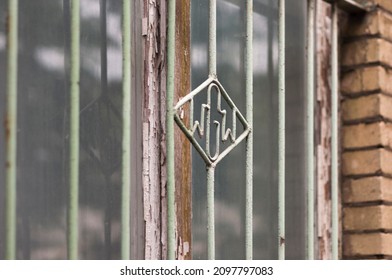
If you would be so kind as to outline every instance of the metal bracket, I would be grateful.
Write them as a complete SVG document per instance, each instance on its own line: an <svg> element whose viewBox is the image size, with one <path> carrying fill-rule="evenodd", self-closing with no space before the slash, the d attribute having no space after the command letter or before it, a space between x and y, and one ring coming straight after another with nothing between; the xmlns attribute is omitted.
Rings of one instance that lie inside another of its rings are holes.
<svg viewBox="0 0 392 280"><path fill-rule="evenodd" d="M375 6L370 1L366 0L324 0L324 1L332 4L333 3L337 2L339 8L349 13L365 13L370 11Z"/></svg>

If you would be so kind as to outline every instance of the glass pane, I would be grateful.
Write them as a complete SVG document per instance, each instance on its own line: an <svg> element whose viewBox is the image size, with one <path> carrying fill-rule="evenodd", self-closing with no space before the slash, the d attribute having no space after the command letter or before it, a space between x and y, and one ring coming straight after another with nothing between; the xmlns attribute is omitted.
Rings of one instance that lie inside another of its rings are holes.
<svg viewBox="0 0 392 280"><path fill-rule="evenodd" d="M278 167L277 157L278 153L278 119L277 70L278 54L277 0L256 0L254 6L254 166L254 259L277 259L277 235L278 213L277 209ZM287 45L286 53L287 57L286 84L287 88L286 137L287 144L286 159L287 163L286 186L287 190L286 197L287 258L302 259L305 255L305 247L304 146L304 85L305 39L304 35L305 23L305 1L287 1ZM216 232L216 258L221 259L240 259L245 257L244 227L245 213L245 146L243 142L231 152L218 166L216 172L215 200ZM245 83L244 60L245 38L245 1L220 0L217 7L218 13L217 43L218 49L218 78L241 111L245 116ZM205 165L198 154L193 152L193 258L202 259L207 258L207 245L206 178ZM208 77L208 0L192 1L192 88L196 87ZM195 108L199 108L201 104L196 101ZM195 120L199 111L195 110Z"/></svg>
<svg viewBox="0 0 392 280"><path fill-rule="evenodd" d="M69 69L70 21L69 0L37 1L19 1L19 16L18 127L18 147L17 216L18 222L17 259L66 259L66 215L67 209L68 179L69 97ZM81 0L81 71L80 94L80 162L79 235L79 259L118 259L120 255L120 177L121 160L122 56L121 15L122 5L120 1L108 1L103 13L99 4L107 1ZM1 99L0 116L4 115L3 99L5 95L4 79L5 75L5 32L1 24L0 35L0 93ZM0 250L4 243L4 228L3 215L0 215ZM0 1L0 10L1 22L5 22L6 1ZM0 194L3 199L4 181L3 168L0 168ZM2 167L4 165L4 146L2 142L0 151ZM0 139L4 139L2 129Z"/></svg>

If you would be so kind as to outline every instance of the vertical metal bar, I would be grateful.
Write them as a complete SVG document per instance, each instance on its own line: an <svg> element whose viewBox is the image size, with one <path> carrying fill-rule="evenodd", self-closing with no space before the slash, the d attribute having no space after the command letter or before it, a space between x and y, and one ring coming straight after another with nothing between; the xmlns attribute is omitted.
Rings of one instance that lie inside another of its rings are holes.
<svg viewBox="0 0 392 280"><path fill-rule="evenodd" d="M6 87L7 93L6 100L7 102L5 122L6 152L6 182L5 189L6 195L5 208L6 214L5 221L6 225L5 246L5 259L16 259L16 202L16 182L17 166L16 162L17 158L17 83L18 61L18 0L8 0L8 11L7 62L7 83Z"/></svg>
<svg viewBox="0 0 392 280"><path fill-rule="evenodd" d="M100 0L100 25L101 47L101 94L103 95L107 94L107 11L106 13L107 1L105 0Z"/></svg>
<svg viewBox="0 0 392 280"><path fill-rule="evenodd" d="M279 75L278 81L279 87L279 122L278 126L279 152L278 174L279 178L278 187L278 236L278 256L280 260L285 259L285 0L279 0L279 36Z"/></svg>
<svg viewBox="0 0 392 280"><path fill-rule="evenodd" d="M106 10L107 8L107 0L100 0L100 36L101 70L101 96L107 96L108 92L107 73L107 14ZM110 176L106 170L104 175L105 179L105 199L106 197L105 206L104 229L105 259L111 259L112 252L111 239L112 234L111 230L112 222L112 190L111 185Z"/></svg>
<svg viewBox="0 0 392 280"><path fill-rule="evenodd" d="M167 259L174 260L176 247L175 242L175 200L174 151L174 112L173 108L174 90L175 44L175 15L176 0L168 0L168 27L167 54L168 58L167 75L166 118L166 132L167 166L167 211L168 215L167 234Z"/></svg>
<svg viewBox="0 0 392 280"><path fill-rule="evenodd" d="M215 259L215 227L214 204L214 176L215 166L207 166L207 192L208 232L208 259L212 260ZM210 0L209 3L209 76L213 78L217 77L217 61L216 57L217 51L217 42L216 33L217 25L216 20L217 12L216 7L217 5L216 0ZM210 111L208 111L207 119L206 136L206 142L209 142L210 118L209 120ZM210 154L209 147L209 143L206 143L207 150L207 154ZM208 104L210 104L210 100L208 100Z"/></svg>
<svg viewBox="0 0 392 280"><path fill-rule="evenodd" d="M253 132L251 130L247 137L246 148L246 219L245 240L246 246L246 259L251 260L253 257ZM246 114L248 123L251 129L253 129L253 0L247 0L246 13L246 58L245 62L246 72L246 104L247 110Z"/></svg>
<svg viewBox="0 0 392 280"><path fill-rule="evenodd" d="M208 249L207 247L208 253L208 259L210 260L214 260L215 258L215 226L214 203L214 185L215 167L213 166L208 166L207 169L207 210L208 216L207 221L208 233Z"/></svg>
<svg viewBox="0 0 392 280"><path fill-rule="evenodd" d="M338 239L339 235L338 216L338 178L339 174L338 153L338 127L339 123L338 116L338 102L339 98L338 87L339 70L338 57L338 7L336 1L332 5L332 39L331 72L332 87L331 108L332 133L331 138L331 148L332 152L331 159L331 177L332 211L332 256L334 260L338 259Z"/></svg>
<svg viewBox="0 0 392 280"><path fill-rule="evenodd" d="M314 70L315 40L314 34L315 30L315 0L308 0L307 13L307 87L307 133L307 165L306 169L307 175L307 259L314 259L314 186L314 110L314 93L315 79Z"/></svg>
<svg viewBox="0 0 392 280"><path fill-rule="evenodd" d="M80 63L80 5L79 0L71 0L71 59L70 63L71 67L70 84L70 142L69 177L69 195L68 218L68 259L78 259L78 209L79 187L79 106L79 99Z"/></svg>
<svg viewBox="0 0 392 280"><path fill-rule="evenodd" d="M122 124L123 122L122 135L122 194L121 217L121 259L130 259L130 207L131 169L131 0L123 0L122 40L123 48L122 47L123 55L122 76L123 83L122 87L123 101Z"/></svg>
<svg viewBox="0 0 392 280"><path fill-rule="evenodd" d="M216 10L216 0L210 0L209 3L209 76L212 77L216 77L217 73L217 61L216 57L217 51L217 44L216 31L217 27L216 18L217 15Z"/></svg>

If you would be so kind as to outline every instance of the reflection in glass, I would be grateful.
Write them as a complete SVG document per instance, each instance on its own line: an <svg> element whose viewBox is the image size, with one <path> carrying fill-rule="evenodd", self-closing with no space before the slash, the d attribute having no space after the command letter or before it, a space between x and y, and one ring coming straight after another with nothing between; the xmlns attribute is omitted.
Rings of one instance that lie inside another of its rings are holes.
<svg viewBox="0 0 392 280"><path fill-rule="evenodd" d="M254 259L277 259L277 233L278 213L277 209L278 185L277 145L278 107L277 84L277 0L255 0L254 7L254 160ZM304 161L304 74L305 46L304 38L305 20L305 1L287 1L287 57L286 84L287 90L286 135L287 147L286 155L287 167L286 182L287 258L302 259L305 255L305 236ZM245 146L243 142L231 152L217 167L215 181L216 251L216 259L243 259L245 255L245 234L244 230L245 204ZM240 110L245 114L245 73L244 69L245 31L245 1L218 0L217 15L218 78ZM206 176L205 165L198 154L193 152L193 258L204 260L207 256ZM192 88L197 88L208 76L208 0L192 1ZM195 100L195 119L199 113L200 101Z"/></svg>
<svg viewBox="0 0 392 280"><path fill-rule="evenodd" d="M18 204L17 259L66 259L66 215L68 184L68 119L69 107L68 94L70 2L69 0L55 0L51 1L37 0L35 1L19 1L19 12L22 16L19 23L18 122L18 163L17 198ZM85 0L81 2L81 25L80 140L79 259L119 259L120 215L121 111L122 104L121 91L121 12L122 6L120 1L106 1ZM5 89L4 85L5 69L5 30L0 26L0 114L3 119ZM3 201L0 202L0 258L2 258L4 242ZM0 1L0 14L1 22L5 21L6 1ZM0 149L0 161L4 167L4 147L2 142ZM4 197L3 183L0 183L0 198ZM0 181L4 181L3 168L0 168ZM1 129L0 139L4 139Z"/></svg>

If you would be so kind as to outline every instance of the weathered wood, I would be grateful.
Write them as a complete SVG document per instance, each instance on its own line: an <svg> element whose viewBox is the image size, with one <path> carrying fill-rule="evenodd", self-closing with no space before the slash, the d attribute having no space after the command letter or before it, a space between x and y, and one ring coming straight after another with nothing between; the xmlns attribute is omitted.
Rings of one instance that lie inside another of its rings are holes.
<svg viewBox="0 0 392 280"><path fill-rule="evenodd" d="M145 232L145 259L160 259L163 257L161 240L162 236L161 227L162 223L161 210L161 193L162 189L161 178L161 143L162 139L161 108L162 81L161 76L165 68L161 65L164 60L165 53L162 46L165 42L162 37L160 26L160 5L166 5L165 1L153 0L143 0L143 25L142 30L144 41L144 48L143 52L144 60L144 71L143 110L143 126L142 130L143 138L143 164L142 177L144 208Z"/></svg>
<svg viewBox="0 0 392 280"><path fill-rule="evenodd" d="M176 149L175 160L175 167L176 177L175 181L176 187L176 193L177 229L176 233L177 243L177 259L191 259L191 201L191 151L190 142L176 125L175 134L175 145ZM190 0L176 1L176 59L175 82L175 102L190 92L190 4ZM185 123L189 122L189 113L184 118Z"/></svg>
<svg viewBox="0 0 392 280"><path fill-rule="evenodd" d="M143 181L145 232L145 259L166 259L167 243L167 209L166 184L167 180L166 171L165 123L166 119L166 59L167 6L165 1L153 0L143 0L144 8L144 14L142 31L144 38L144 85L143 118ZM177 216L176 221L177 259L191 259L191 150L189 142L181 131L176 126L175 133L175 158L176 210ZM177 1L176 12L176 61L175 84L175 102L190 91L190 0ZM187 116L186 121L190 118Z"/></svg>
<svg viewBox="0 0 392 280"><path fill-rule="evenodd" d="M331 48L331 12L330 5L326 4L322 1L318 1L316 18L317 34L317 97L316 120L316 134L317 156L317 205L318 259L331 259L331 189L331 110L330 60Z"/></svg>
<svg viewBox="0 0 392 280"><path fill-rule="evenodd" d="M161 186L162 184L161 193L161 222L162 220L161 231L162 257L164 260L167 255L167 198L166 193L167 187L166 158L166 143L165 139L166 117L166 84L167 80L166 69L166 60L165 60L167 51L166 49L167 19L167 7L166 2L160 4L160 14L162 15L160 21L160 45L161 57L162 59L160 64L161 84L161 133L161 161L160 159L161 167Z"/></svg>

